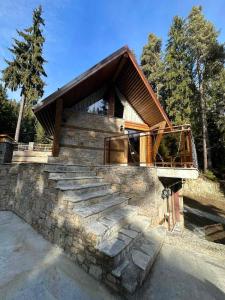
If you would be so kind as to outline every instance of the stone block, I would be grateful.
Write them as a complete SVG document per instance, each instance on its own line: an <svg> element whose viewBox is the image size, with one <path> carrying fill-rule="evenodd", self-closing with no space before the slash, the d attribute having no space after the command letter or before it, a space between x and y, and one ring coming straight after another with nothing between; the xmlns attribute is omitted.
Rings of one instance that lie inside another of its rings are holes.
<svg viewBox="0 0 225 300"><path fill-rule="evenodd" d="M123 227L120 231L120 233L122 233L127 236L133 239L137 237L138 233L137 231L129 229L125 229Z"/></svg>
<svg viewBox="0 0 225 300"><path fill-rule="evenodd" d="M79 254L78 253L77 258L78 262L81 264L84 262L85 258L83 255Z"/></svg>
<svg viewBox="0 0 225 300"><path fill-rule="evenodd" d="M102 268L99 266L95 265L91 264L93 265L90 265L89 272L93 277L99 280L102 278Z"/></svg>
<svg viewBox="0 0 225 300"><path fill-rule="evenodd" d="M142 252L137 250L133 250L132 253L132 259L135 265L137 266L144 271L146 270L149 264L150 260L150 256L147 255Z"/></svg>

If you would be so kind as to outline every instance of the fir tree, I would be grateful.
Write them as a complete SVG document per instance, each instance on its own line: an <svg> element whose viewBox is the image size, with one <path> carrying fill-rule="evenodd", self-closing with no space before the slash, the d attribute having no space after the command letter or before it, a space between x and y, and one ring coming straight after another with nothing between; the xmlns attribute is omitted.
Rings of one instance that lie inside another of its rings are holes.
<svg viewBox="0 0 225 300"><path fill-rule="evenodd" d="M1 83L0 85L0 133L8 134L8 135L12 136L15 131L17 118L18 110L18 105L15 101L9 100L6 91L6 90Z"/></svg>
<svg viewBox="0 0 225 300"><path fill-rule="evenodd" d="M43 45L45 40L43 36L41 26L44 26L44 21L42 17L42 9L41 6L33 11L33 25L23 31L16 31L21 39L15 39L12 47L8 50L12 53L13 57L12 61L6 60L7 66L3 72L3 79L5 83L5 86L13 91L20 89L21 91L21 97L20 108L16 130L15 139L18 142L20 132L21 124L24 108L28 109L43 95L44 83L42 76L47 76L42 65L46 62L42 56Z"/></svg>
<svg viewBox="0 0 225 300"><path fill-rule="evenodd" d="M145 75L152 87L154 91L157 95L157 97L159 97L161 88L162 74L161 48L162 44L161 39L160 39L155 35L151 33L148 37L148 42L143 48L141 59L141 66L143 71Z"/></svg>
<svg viewBox="0 0 225 300"><path fill-rule="evenodd" d="M164 63L165 67L164 74L164 87L166 99L165 101L166 109L172 121L176 124L181 124L190 123L191 109L191 101L192 91L191 86L192 80L191 75L190 60L188 56L186 38L186 27L185 22L182 18L178 17L174 17L172 25L169 32L168 42L167 43L165 59Z"/></svg>
<svg viewBox="0 0 225 300"><path fill-rule="evenodd" d="M192 68L193 82L195 86L197 92L196 96L196 102L195 107L199 108L199 112L201 116L202 133L203 155L203 161L204 171L208 170L208 166L211 167L210 147L209 142L208 132L207 115L208 111L207 90L207 84L210 78L218 72L217 67L218 63L221 58L221 48L217 41L218 33L215 29L212 23L211 23L204 18L201 7L193 7L193 8L188 18L187 33L187 39L189 47L189 54L192 61Z"/></svg>

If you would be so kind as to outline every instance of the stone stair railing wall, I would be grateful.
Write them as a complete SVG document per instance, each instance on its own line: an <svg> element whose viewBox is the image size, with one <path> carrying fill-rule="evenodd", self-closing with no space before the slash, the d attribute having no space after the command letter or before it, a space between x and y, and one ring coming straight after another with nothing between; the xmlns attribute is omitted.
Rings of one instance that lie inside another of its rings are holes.
<svg viewBox="0 0 225 300"><path fill-rule="evenodd" d="M0 184L2 193L0 195L0 210L10 210L14 212L31 225L48 240L62 247L70 256L76 262L84 269L97 279L103 281L114 289L124 293L133 293L144 281L162 245L165 235L165 231L162 226L153 228L152 225L156 225L157 220L146 213L147 202L149 202L149 209L159 213L158 205L159 201L156 196L160 191L162 187L155 176L154 171L147 168L130 168L118 167L109 169L104 167L93 167L73 165L41 164L13 164L0 166ZM147 182L145 187L141 184L142 180ZM138 202L135 201L135 196L139 195ZM126 172L130 174L125 180ZM141 196L148 197L143 200ZM154 181L153 185L149 184Z"/></svg>

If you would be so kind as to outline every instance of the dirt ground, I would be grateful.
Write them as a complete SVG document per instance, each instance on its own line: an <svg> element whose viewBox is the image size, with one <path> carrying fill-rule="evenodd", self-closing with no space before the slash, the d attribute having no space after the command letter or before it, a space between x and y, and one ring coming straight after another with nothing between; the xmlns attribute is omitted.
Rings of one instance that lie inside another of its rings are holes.
<svg viewBox="0 0 225 300"><path fill-rule="evenodd" d="M196 230L196 228L200 228L205 231L205 236L207 240L219 243L225 244L225 225L216 222L208 218L203 217L189 212L184 212L185 227L191 230ZM204 212L225 218L225 198L224 201L208 198L207 200L205 197L194 199L188 197L184 197L184 205L197 209Z"/></svg>
<svg viewBox="0 0 225 300"><path fill-rule="evenodd" d="M204 197L196 199L193 199L188 197L184 197L184 204L186 204L194 208L200 209L200 210L215 214L220 216L225 217L225 199L222 201L210 198L206 199Z"/></svg>

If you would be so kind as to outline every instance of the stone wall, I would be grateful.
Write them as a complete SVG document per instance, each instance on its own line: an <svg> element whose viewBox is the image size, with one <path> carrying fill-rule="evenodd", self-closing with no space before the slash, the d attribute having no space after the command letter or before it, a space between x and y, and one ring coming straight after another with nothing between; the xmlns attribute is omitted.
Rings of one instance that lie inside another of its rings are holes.
<svg viewBox="0 0 225 300"><path fill-rule="evenodd" d="M106 181L112 183L115 189L125 194L130 198L129 204L139 205L141 214L151 217L153 223L157 224L161 223L164 219L164 215L167 209L166 205L166 201L162 200L161 195L163 189L163 185L158 178L157 173L155 168L144 167L126 166L113 166L102 166L96 167L97 171L97 175L104 177Z"/></svg>
<svg viewBox="0 0 225 300"><path fill-rule="evenodd" d="M124 120L116 118L111 118L107 116L103 116L87 113L79 112L75 112L68 109L64 111L63 118L63 124L61 130L59 159L69 162L83 164L81 163L90 164L103 164L104 160L104 138L106 137L118 135L123 133L124 124Z"/></svg>

